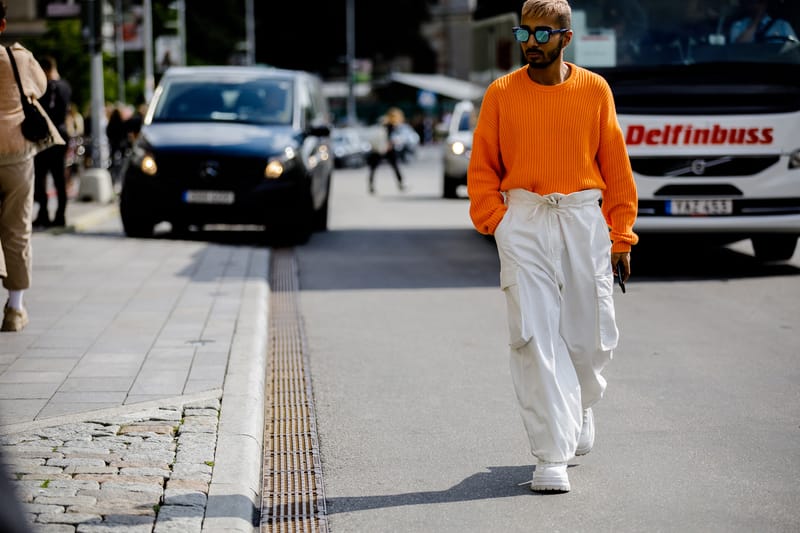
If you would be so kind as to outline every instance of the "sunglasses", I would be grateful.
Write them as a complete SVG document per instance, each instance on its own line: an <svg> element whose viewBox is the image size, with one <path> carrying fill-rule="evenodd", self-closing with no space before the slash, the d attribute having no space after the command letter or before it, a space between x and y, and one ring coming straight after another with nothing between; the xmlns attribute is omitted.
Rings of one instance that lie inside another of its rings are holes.
<svg viewBox="0 0 800 533"><path fill-rule="evenodd" d="M517 41L523 43L527 42L532 34L535 40L539 44L545 44L549 41L552 34L568 32L570 30L565 28L559 29L552 29L548 27L539 26L531 30L531 28L527 26L516 26L512 28L512 32Z"/></svg>

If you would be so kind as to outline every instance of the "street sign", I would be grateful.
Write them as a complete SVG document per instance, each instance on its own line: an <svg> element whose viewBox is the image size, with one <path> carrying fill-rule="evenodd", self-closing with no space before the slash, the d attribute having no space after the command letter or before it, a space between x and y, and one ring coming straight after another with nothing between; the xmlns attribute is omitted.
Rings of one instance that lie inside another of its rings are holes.
<svg viewBox="0 0 800 533"><path fill-rule="evenodd" d="M56 2L49 2L46 7L46 18L76 18L80 16L81 12L81 5L78 3Z"/></svg>
<svg viewBox="0 0 800 533"><path fill-rule="evenodd" d="M425 90L419 90L418 92L417 101L418 105L423 108L428 109L435 107L437 101L437 97L435 93L431 91Z"/></svg>

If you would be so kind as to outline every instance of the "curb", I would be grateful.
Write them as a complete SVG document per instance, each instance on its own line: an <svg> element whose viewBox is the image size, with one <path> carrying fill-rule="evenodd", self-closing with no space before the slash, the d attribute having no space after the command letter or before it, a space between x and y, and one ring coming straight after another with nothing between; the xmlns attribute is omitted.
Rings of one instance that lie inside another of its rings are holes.
<svg viewBox="0 0 800 533"><path fill-rule="evenodd" d="M265 249L263 254L254 254L255 259L250 266L230 355L222 399L215 458L202 532L234 531L251 533L256 530L261 504L265 393L267 362L269 251Z"/></svg>
<svg viewBox="0 0 800 533"><path fill-rule="evenodd" d="M117 203L113 202L91 210L83 214L77 216L70 225L77 232L85 231L113 216L118 216L119 212Z"/></svg>

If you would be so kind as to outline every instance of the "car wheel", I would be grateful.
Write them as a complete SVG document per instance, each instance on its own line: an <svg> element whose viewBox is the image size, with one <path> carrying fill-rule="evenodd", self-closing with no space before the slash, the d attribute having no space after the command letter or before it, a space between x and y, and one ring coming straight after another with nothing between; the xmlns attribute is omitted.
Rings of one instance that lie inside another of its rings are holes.
<svg viewBox="0 0 800 533"><path fill-rule="evenodd" d="M126 236L136 238L148 238L153 236L155 225L149 218L139 213L131 198L131 193L123 187L120 197L120 214L124 231Z"/></svg>
<svg viewBox="0 0 800 533"><path fill-rule="evenodd" d="M794 255L797 244L798 235L763 235L765 236L752 237L751 240L756 258L762 261L780 261L789 260Z"/></svg>
<svg viewBox="0 0 800 533"><path fill-rule="evenodd" d="M443 182L443 198L450 198L450 199L458 197L457 192L458 187L460 183L458 180L445 176Z"/></svg>
<svg viewBox="0 0 800 533"><path fill-rule="evenodd" d="M316 213L313 206L310 190L306 190L294 203L287 205L288 209L281 218L282 222L268 228L265 237L268 244L278 247L285 247L304 244L310 240L313 230Z"/></svg>
<svg viewBox="0 0 800 533"><path fill-rule="evenodd" d="M295 226L288 233L289 237L294 243L299 245L307 243L310 239L313 232L313 220L308 217L313 217L313 212L306 215L304 215L302 220L298 220Z"/></svg>

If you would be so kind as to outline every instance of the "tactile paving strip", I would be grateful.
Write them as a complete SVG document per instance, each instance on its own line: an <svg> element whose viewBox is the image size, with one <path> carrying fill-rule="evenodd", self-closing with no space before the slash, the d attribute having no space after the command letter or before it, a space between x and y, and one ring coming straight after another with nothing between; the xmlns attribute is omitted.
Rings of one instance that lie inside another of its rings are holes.
<svg viewBox="0 0 800 533"><path fill-rule="evenodd" d="M297 266L294 252L289 249L274 249L272 253L270 309L269 357L267 383L266 420L260 533L328 533L321 467L310 376L307 372L308 357L302 320L299 312Z"/></svg>

